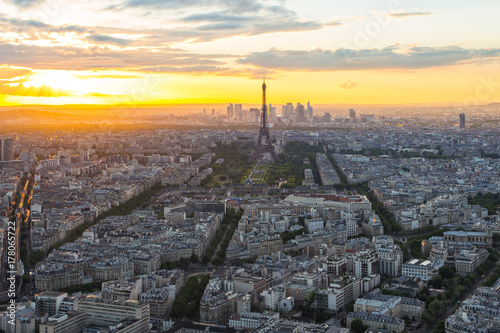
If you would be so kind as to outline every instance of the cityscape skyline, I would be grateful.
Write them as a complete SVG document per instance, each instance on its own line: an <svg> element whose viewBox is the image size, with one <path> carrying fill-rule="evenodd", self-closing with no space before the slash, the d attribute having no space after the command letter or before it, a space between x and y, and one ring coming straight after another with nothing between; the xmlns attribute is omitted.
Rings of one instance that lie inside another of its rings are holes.
<svg viewBox="0 0 500 333"><path fill-rule="evenodd" d="M500 1L433 0L374 0L368 1L308 0L0 0L0 333L373 333L498 333L500 325L500 46L494 32L500 30Z"/></svg>
<svg viewBox="0 0 500 333"><path fill-rule="evenodd" d="M382 117L367 118L352 109L340 124L348 127L299 129L303 125L272 129L273 151L278 157L249 161L259 131L241 128L153 129L82 131L75 130L23 131L1 136L9 156L0 162L0 221L4 225L0 258L12 266L0 266L1 300L13 305L0 312L0 325L8 333L20 328L22 332L80 332L121 326L135 333L151 332L182 333L188 327L198 332L235 333L244 327L254 333L263 333L268 326L308 328L325 333L388 329L398 332L461 333L499 325L495 307L500 292L500 268L497 261L500 242L500 138L497 126L475 126L476 118L459 130L458 125L426 126L410 121L404 125L385 123ZM294 108L293 116L304 118L305 106ZM485 310L471 311L471 304L480 304Z"/></svg>

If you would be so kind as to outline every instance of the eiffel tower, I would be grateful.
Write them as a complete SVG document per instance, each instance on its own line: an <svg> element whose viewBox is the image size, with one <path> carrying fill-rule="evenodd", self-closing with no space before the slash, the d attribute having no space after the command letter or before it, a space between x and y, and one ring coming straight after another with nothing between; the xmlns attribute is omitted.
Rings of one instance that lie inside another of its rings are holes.
<svg viewBox="0 0 500 333"><path fill-rule="evenodd" d="M249 160L253 162L257 161L260 156L261 158L264 154L269 153L274 161L276 161L277 157L274 147L272 143L271 137L267 122L267 115L266 92L266 86L265 79L264 77L262 87L262 106L261 121L258 139L253 148L253 150Z"/></svg>

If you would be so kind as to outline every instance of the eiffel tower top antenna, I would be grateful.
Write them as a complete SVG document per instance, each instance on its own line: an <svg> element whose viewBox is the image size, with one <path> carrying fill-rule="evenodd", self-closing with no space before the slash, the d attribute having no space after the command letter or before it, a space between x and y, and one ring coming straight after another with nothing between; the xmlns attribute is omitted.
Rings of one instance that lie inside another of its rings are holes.
<svg viewBox="0 0 500 333"><path fill-rule="evenodd" d="M261 128L266 128L268 127L267 118L267 113L266 94L266 89L267 87L265 81L265 76L263 77L262 92L262 105L261 124Z"/></svg>

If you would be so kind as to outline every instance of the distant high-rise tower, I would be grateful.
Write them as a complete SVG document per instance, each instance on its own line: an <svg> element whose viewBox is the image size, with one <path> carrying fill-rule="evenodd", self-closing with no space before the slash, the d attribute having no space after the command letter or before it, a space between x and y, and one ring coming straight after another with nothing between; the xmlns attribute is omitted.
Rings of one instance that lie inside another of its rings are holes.
<svg viewBox="0 0 500 333"><path fill-rule="evenodd" d="M242 104L235 104L234 107L234 118L240 122L242 122L243 119Z"/></svg>
<svg viewBox="0 0 500 333"><path fill-rule="evenodd" d="M273 123L276 121L276 107L271 104L269 104L269 111L268 116L269 114L269 118L268 120Z"/></svg>
<svg viewBox="0 0 500 333"><path fill-rule="evenodd" d="M242 110L242 104L235 104L234 107L235 115L239 114Z"/></svg>
<svg viewBox="0 0 500 333"><path fill-rule="evenodd" d="M0 139L0 161L9 161L13 160L13 139Z"/></svg>
<svg viewBox="0 0 500 333"><path fill-rule="evenodd" d="M251 108L249 109L250 115L250 122L258 122L260 118L260 114L261 112L259 108Z"/></svg>
<svg viewBox="0 0 500 333"><path fill-rule="evenodd" d="M306 118L305 107L301 103L297 103L296 109L295 111L296 117L296 121L299 122L305 122Z"/></svg>
<svg viewBox="0 0 500 333"><path fill-rule="evenodd" d="M349 109L349 117L351 122L354 122L356 118L356 111L353 109Z"/></svg>
<svg viewBox="0 0 500 333"><path fill-rule="evenodd" d="M459 127L460 129L464 129L466 126L465 113L460 113L459 116Z"/></svg>
<svg viewBox="0 0 500 333"><path fill-rule="evenodd" d="M267 153L269 153L274 161L277 157L274 147L272 143L270 132L268 126L267 117L266 90L265 78L262 85L262 105L261 124L257 141L253 149L252 153L250 157L250 161L255 161L261 156Z"/></svg>
<svg viewBox="0 0 500 333"><path fill-rule="evenodd" d="M310 102L307 103L306 117L308 121L312 121L313 117L313 108L310 104Z"/></svg>
<svg viewBox="0 0 500 333"><path fill-rule="evenodd" d="M292 103L287 103L287 104L282 106L282 111L283 117L287 120L292 120L294 113L294 107Z"/></svg>

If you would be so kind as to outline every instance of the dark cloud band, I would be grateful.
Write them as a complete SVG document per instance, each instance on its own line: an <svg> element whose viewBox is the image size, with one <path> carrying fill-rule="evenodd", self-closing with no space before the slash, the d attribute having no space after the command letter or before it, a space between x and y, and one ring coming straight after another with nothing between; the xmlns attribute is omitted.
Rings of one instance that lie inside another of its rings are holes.
<svg viewBox="0 0 500 333"><path fill-rule="evenodd" d="M358 50L346 49L328 50L318 49L311 51L270 49L264 52L254 52L239 60L240 63L262 67L292 71L328 71L351 70L387 69L413 69L452 65L463 62L473 62L481 58L495 58L500 56L500 49L466 49L454 46L446 47L413 47L405 52L398 47L393 47L381 49L368 49Z"/></svg>

